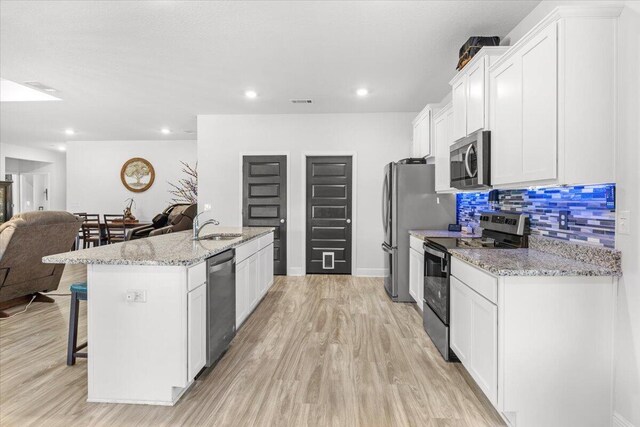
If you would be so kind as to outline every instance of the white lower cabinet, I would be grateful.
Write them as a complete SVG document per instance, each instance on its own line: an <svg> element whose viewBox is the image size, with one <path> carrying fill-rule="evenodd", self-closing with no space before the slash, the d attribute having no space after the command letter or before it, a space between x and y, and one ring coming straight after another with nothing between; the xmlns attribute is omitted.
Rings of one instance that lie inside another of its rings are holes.
<svg viewBox="0 0 640 427"><path fill-rule="evenodd" d="M471 340L471 348L470 373L480 387L494 405L497 404L497 367L498 363L497 350L498 321L497 318L497 306L492 303L473 291L471 291L471 332L470 336Z"/></svg>
<svg viewBox="0 0 640 427"><path fill-rule="evenodd" d="M466 365L470 359L471 341L471 299L469 295L470 289L453 276L450 276L450 335L450 346L462 363Z"/></svg>
<svg viewBox="0 0 640 427"><path fill-rule="evenodd" d="M451 347L472 377L493 404L497 405L497 335L498 331L497 314L497 306L473 290L455 277L451 277Z"/></svg>
<svg viewBox="0 0 640 427"><path fill-rule="evenodd" d="M495 408L511 426L524 427L604 426L611 423L610 403L613 354L612 348L617 279L612 277L582 276L495 276L471 264L452 257L450 283L450 345L470 375Z"/></svg>
<svg viewBox="0 0 640 427"><path fill-rule="evenodd" d="M272 234L270 239L259 239L260 244L256 246L255 241L236 248L236 254L242 254L240 261L236 265L236 328L239 328L257 305L273 283L273 243ZM249 255L246 251L248 249L255 252Z"/></svg>
<svg viewBox="0 0 640 427"><path fill-rule="evenodd" d="M424 284L424 258L423 241L420 239L410 235L410 243L409 256L410 263L409 270L409 292L412 297L420 309L423 310Z"/></svg>
<svg viewBox="0 0 640 427"><path fill-rule="evenodd" d="M207 322L207 288L206 283L202 283L201 285L187 294L187 314L188 346L188 379L192 380L205 365L207 354L206 342Z"/></svg>

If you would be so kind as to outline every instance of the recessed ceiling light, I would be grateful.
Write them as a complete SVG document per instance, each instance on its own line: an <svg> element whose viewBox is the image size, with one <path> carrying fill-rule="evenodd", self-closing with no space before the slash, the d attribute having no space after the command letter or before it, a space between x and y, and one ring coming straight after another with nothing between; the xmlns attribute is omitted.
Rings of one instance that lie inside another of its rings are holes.
<svg viewBox="0 0 640 427"><path fill-rule="evenodd" d="M171 130L167 128L162 128L161 131L161 133L166 135L171 133Z"/></svg>
<svg viewBox="0 0 640 427"><path fill-rule="evenodd" d="M0 102L16 102L39 101L60 101L61 99L51 95L17 83L10 80L0 79Z"/></svg>
<svg viewBox="0 0 640 427"><path fill-rule="evenodd" d="M66 135L74 135L75 133L75 131L73 129L69 128L70 129L66 129L65 132Z"/></svg>
<svg viewBox="0 0 640 427"><path fill-rule="evenodd" d="M59 146L58 149L60 151L64 151L62 152L66 151L66 147L64 146Z"/></svg>
<svg viewBox="0 0 640 427"><path fill-rule="evenodd" d="M356 92L357 95L361 97L367 96L369 93L368 89L364 88L359 88Z"/></svg>
<svg viewBox="0 0 640 427"><path fill-rule="evenodd" d="M246 91L245 92L245 96L250 99L253 99L257 97L257 92L256 92L253 90L248 90Z"/></svg>

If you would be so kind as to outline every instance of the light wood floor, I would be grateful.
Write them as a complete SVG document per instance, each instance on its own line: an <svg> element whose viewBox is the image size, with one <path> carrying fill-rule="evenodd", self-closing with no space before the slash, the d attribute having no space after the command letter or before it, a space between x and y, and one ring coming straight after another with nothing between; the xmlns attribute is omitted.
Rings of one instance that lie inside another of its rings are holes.
<svg viewBox="0 0 640 427"><path fill-rule="evenodd" d="M471 381L460 365L445 363L422 329L421 316L410 304L393 304L386 296L380 279L339 276L309 276L305 277L278 277L275 285L238 333L230 349L214 370L201 377L175 407L87 403L86 361L81 359L72 368L65 365L65 355L70 297L58 296L56 304L34 303L27 312L0 322L0 426L180 426L492 426L503 425L498 415L479 391L470 386ZM69 283L85 278L84 267L67 267L59 293L67 293ZM86 335L84 302L81 314L81 339Z"/></svg>

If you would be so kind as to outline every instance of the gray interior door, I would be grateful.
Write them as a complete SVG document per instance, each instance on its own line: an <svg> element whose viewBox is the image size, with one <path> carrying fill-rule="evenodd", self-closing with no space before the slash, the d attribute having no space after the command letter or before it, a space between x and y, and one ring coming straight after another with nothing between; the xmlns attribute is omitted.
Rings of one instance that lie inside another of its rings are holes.
<svg viewBox="0 0 640 427"><path fill-rule="evenodd" d="M316 157L307 157L306 166L306 270L307 274L351 274L352 240L352 158L348 156L318 156Z"/></svg>
<svg viewBox="0 0 640 427"><path fill-rule="evenodd" d="M268 226L275 227L274 240L274 274L286 275L287 265L286 237L287 233L287 156L243 156L243 225L261 227Z"/></svg>

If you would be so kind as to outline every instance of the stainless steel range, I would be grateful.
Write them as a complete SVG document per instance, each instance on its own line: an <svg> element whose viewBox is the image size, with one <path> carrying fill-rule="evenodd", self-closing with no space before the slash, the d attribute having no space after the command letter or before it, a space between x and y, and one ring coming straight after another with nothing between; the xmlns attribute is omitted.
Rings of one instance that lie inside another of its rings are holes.
<svg viewBox="0 0 640 427"><path fill-rule="evenodd" d="M464 248L484 249L499 248L524 248L528 246L529 220L527 216L522 214L499 212L482 212L480 219L480 224L483 229L481 237L471 238L427 238L424 244L425 258L423 321L424 328L446 361L458 361L457 357L450 348L449 341L450 261L449 249Z"/></svg>

